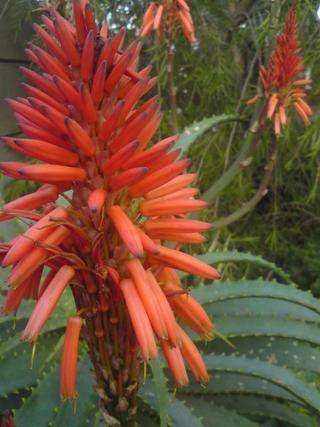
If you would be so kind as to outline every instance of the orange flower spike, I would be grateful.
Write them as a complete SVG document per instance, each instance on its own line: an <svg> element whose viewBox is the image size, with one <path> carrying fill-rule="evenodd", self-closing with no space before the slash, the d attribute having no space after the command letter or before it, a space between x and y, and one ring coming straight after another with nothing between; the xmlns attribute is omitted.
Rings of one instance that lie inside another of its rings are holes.
<svg viewBox="0 0 320 427"><path fill-rule="evenodd" d="M177 387L182 387L188 385L189 381L187 373L185 367L182 355L179 347L173 347L166 341L161 341L161 346L166 360L169 368L174 379Z"/></svg>
<svg viewBox="0 0 320 427"><path fill-rule="evenodd" d="M161 4L158 8L154 18L153 27L153 29L157 31L159 29L163 12L164 6L162 5Z"/></svg>
<svg viewBox="0 0 320 427"><path fill-rule="evenodd" d="M158 352L154 336L150 322L132 280L126 279L121 281L120 285L130 317L134 331L142 353L144 360L147 361L151 359L156 359L158 356Z"/></svg>
<svg viewBox="0 0 320 427"><path fill-rule="evenodd" d="M88 206L91 212L94 213L100 213L105 202L107 194L105 190L100 188L91 192L88 199Z"/></svg>
<svg viewBox="0 0 320 427"><path fill-rule="evenodd" d="M82 53L81 60L80 74L83 81L86 82L90 80L92 76L93 69L94 51L94 42L95 44L94 34L92 30L90 30L87 35L84 45Z"/></svg>
<svg viewBox="0 0 320 427"><path fill-rule="evenodd" d="M176 346L180 344L180 339L178 331L178 326L171 307L167 299L160 286L153 275L149 269L146 273L147 275L148 283L151 289L154 294L156 300L159 305L159 309L161 313L161 316L166 327L168 335L168 338L172 346Z"/></svg>
<svg viewBox="0 0 320 427"><path fill-rule="evenodd" d="M135 259L126 262L126 267L130 274L133 280L138 293L151 324L158 338L163 339L168 339L168 335L167 330L162 318L161 313L159 309L159 301L156 300L147 280L146 273L142 265L139 260Z"/></svg>
<svg viewBox="0 0 320 427"><path fill-rule="evenodd" d="M300 102L306 95L304 91L295 91L295 86L303 86L312 82L308 79L297 79L297 75L304 69L303 59L300 53L298 37L298 29L295 6L289 10L283 30L277 39L274 50L269 59L267 67L260 66L260 79L262 83L267 101L266 114L267 118L273 120L275 134L279 137L282 128L288 124L287 116L289 108L294 105L297 113L305 125L309 125L311 120L307 117L312 115L312 110L306 103L309 114L307 116L296 104Z"/></svg>
<svg viewBox="0 0 320 427"><path fill-rule="evenodd" d="M151 2L146 11L143 18L143 23L140 32L140 37L145 37L150 34L153 28L154 21L154 17L156 12L157 7L155 3Z"/></svg>
<svg viewBox="0 0 320 427"><path fill-rule="evenodd" d="M96 148L92 140L85 130L74 120L67 117L64 118L65 122L68 133L72 139L74 143L86 156L90 157L95 154Z"/></svg>
<svg viewBox="0 0 320 427"><path fill-rule="evenodd" d="M3 221L13 217L13 216L4 212L6 210L32 210L42 206L48 203L53 202L57 199L58 195L58 191L57 187L53 185L41 191L37 191L21 197L15 200L4 205L0 210L0 221Z"/></svg>
<svg viewBox="0 0 320 427"><path fill-rule="evenodd" d="M204 263L198 259L188 254L181 252L177 250L164 247L159 245L159 255L153 257L161 263L164 263L174 268L193 274L206 278L216 280L220 278L220 274L212 267Z"/></svg>
<svg viewBox="0 0 320 427"><path fill-rule="evenodd" d="M44 50L36 46L31 44L32 50L39 60L40 64L40 69L41 67L44 71L49 73L53 75L54 74L65 80L69 80L68 70L56 60L49 54Z"/></svg>
<svg viewBox="0 0 320 427"><path fill-rule="evenodd" d="M143 247L139 236L134 225L127 215L123 211L120 206L115 205L108 209L107 213L112 221L120 236L123 242L127 247L130 252L135 256L139 258L143 257Z"/></svg>
<svg viewBox="0 0 320 427"><path fill-rule="evenodd" d="M161 197L179 190L184 188L191 183L197 178L197 174L186 174L177 177L168 182L168 183L161 186L160 187L145 194L144 197L149 200L150 199L155 199Z"/></svg>
<svg viewBox="0 0 320 427"><path fill-rule="evenodd" d="M67 324L62 355L61 365L60 372L60 395L62 399L75 399L77 396L76 388L76 384L78 360L78 356L79 340L81 329L83 324L83 320L78 315L73 317L69 317Z"/></svg>
<svg viewBox="0 0 320 427"><path fill-rule="evenodd" d="M54 225L54 220L61 220L66 219L68 215L66 210L62 207L58 207L53 211L49 213L37 222L18 238L10 249L7 253L2 263L3 267L16 263L28 253L34 246L35 242L42 240L52 233L55 228L49 227L50 224Z"/></svg>
<svg viewBox="0 0 320 427"><path fill-rule="evenodd" d="M181 341L181 345L180 349L183 357L187 363L191 370L195 378L199 382L209 382L209 376L205 364L201 355L199 351L196 346L190 338L182 329L180 326L176 326L179 328L179 333Z"/></svg>
<svg viewBox="0 0 320 427"><path fill-rule="evenodd" d="M17 287L28 277L44 262L47 257L49 253L45 248L40 246L35 248L17 263L12 270L7 280L9 284L13 287ZM59 246L66 238L69 234L68 229L63 226L58 226L43 242L43 244L48 246L53 245Z"/></svg>
<svg viewBox="0 0 320 427"><path fill-rule="evenodd" d="M84 181L86 177L86 173L84 169L80 168L65 166L46 164L29 165L25 164L24 166L19 168L18 171L25 179L32 180L36 182L49 183L61 182L70 181Z"/></svg>
<svg viewBox="0 0 320 427"><path fill-rule="evenodd" d="M52 313L62 294L67 285L68 285L74 276L75 270L69 266L63 266L57 273L37 303L30 317L21 338L30 342L35 342L44 325Z"/></svg>

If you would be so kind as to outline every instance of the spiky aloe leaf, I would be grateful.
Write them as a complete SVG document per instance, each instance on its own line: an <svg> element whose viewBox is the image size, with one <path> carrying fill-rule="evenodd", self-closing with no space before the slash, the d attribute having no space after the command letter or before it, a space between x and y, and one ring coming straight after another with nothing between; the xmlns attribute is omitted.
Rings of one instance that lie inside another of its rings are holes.
<svg viewBox="0 0 320 427"><path fill-rule="evenodd" d="M169 400L169 396L166 384L166 379L161 363L159 359L156 360L152 361L151 360L150 365L152 372L154 384L155 385L158 402L158 410L160 418L160 427L166 427L168 423L168 414Z"/></svg>
<svg viewBox="0 0 320 427"><path fill-rule="evenodd" d="M198 258L207 263L216 265L222 263L243 263L252 264L266 269L273 272L278 276L284 280L289 283L293 283L289 275L281 268L274 263L269 261L258 255L255 255L248 252L228 251L217 251L215 252L209 253L197 256Z"/></svg>
<svg viewBox="0 0 320 427"><path fill-rule="evenodd" d="M184 129L181 135L179 140L176 145L176 149L177 148L181 149L181 157L185 154L193 143L206 132L212 128L219 125L230 122L234 121L238 121L241 119L235 116L223 114L218 116L215 115L204 119L198 122L195 122L191 125Z"/></svg>
<svg viewBox="0 0 320 427"><path fill-rule="evenodd" d="M293 286L286 285L275 282L271 282L260 279L256 280L242 280L231 282L217 282L205 287L198 288L193 290L193 294L201 304L207 304L219 301L234 300L241 298L269 298L272 300L287 301L306 307L320 315L320 302L312 296L311 292L302 291Z"/></svg>

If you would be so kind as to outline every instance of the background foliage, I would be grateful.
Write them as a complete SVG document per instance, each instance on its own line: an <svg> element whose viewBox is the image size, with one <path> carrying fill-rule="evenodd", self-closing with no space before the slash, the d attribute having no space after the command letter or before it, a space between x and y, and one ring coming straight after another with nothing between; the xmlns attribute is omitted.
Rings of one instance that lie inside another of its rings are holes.
<svg viewBox="0 0 320 427"><path fill-rule="evenodd" d="M173 426L211 426L213 412L216 426L319 426L319 342L320 302L315 298L320 296L319 226L320 212L319 188L320 172L319 154L320 146L318 97L320 85L320 61L318 1L297 0L301 44L308 74L314 81L308 98L315 113L310 127L306 129L293 116L279 143L279 156L269 190L256 209L229 226L216 227L207 235L208 241L199 250L209 262L219 266L223 280L217 284L197 283L186 277L187 285L197 285L193 292L215 318L218 338L211 344L201 345L213 379L205 389L195 385L175 395L171 384L164 379L161 363L150 365L148 377L140 392L141 408L139 419L142 426L165 425L169 419ZM292 1L248 0L190 0L198 41L192 49L178 33L175 48L175 80L177 85L182 155L190 155L193 161L192 169L198 172L201 191L204 195L232 164L246 141L248 127L254 110L245 103L258 91L258 66L265 63ZM30 306L26 305L16 319L0 318L0 410L19 407L15 416L17 426L26 427L25 419L32 419L32 426L68 426L102 425L97 410L97 403L89 385L92 381L84 350L80 365L79 398L75 418L71 405L60 405L57 391L59 352L61 345L62 321L59 315L73 310L70 300L66 299L48 325L47 332L37 347L34 369L28 370L32 351L19 342L19 332L22 328ZM233 180L211 200L204 219L214 222L236 211L254 195L259 186L267 159L270 142L267 131L257 145L255 152L246 156ZM106 16L112 31L127 25L130 40L134 38L147 2L131 0L95 0L93 4L101 18ZM151 38L145 44L145 63L154 62L154 73L159 75L158 89L165 117L159 134L168 135L171 129L165 50L163 46L156 46ZM26 16L35 16L38 3L25 0L9 0L14 10L10 21L16 35ZM2 179L3 198L7 201L28 190L25 184ZM68 14L69 2L55 0ZM5 226L0 229L0 237L14 232Z"/></svg>

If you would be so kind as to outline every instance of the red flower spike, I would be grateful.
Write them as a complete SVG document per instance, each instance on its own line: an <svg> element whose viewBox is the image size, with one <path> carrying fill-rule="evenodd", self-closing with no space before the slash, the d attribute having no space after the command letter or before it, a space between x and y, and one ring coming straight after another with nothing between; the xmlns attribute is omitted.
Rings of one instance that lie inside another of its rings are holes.
<svg viewBox="0 0 320 427"><path fill-rule="evenodd" d="M60 372L60 395L62 399L74 399L77 397L76 386L77 373L78 357L78 352L80 332L82 327L83 322L80 316L78 316L68 318L67 324L62 355L61 365Z"/></svg>
<svg viewBox="0 0 320 427"><path fill-rule="evenodd" d="M196 178L196 174L182 174L189 163L185 160L178 160L181 151L172 149L178 136L168 137L154 144L152 140L160 124L161 115L157 96L144 101L144 96L157 80L150 76L151 67L138 68L141 43L134 42L123 48L125 32L124 28L112 39L104 26L99 30L87 0L73 0L75 27L50 8L51 18L42 17L48 31L38 26L34 27L48 51L35 47L28 50L29 57L46 72L42 74L21 68L31 84L23 84L28 97L9 101L22 131L28 136L21 138L3 138L8 146L41 162L37 164L14 162L0 162L0 171L11 177L45 183L39 190L7 204L0 211L0 221L16 217L27 218L31 223L22 235L1 247L1 260L12 267L7 280L9 287L4 312L16 311L24 298L39 298L22 337L33 342L54 309L64 289L70 282L77 309L86 317L84 337L90 349L90 355L97 355L102 369L96 372L99 381L112 397L118 388L133 390L128 399L129 406L134 405L141 362L158 357L157 340L161 341L163 351L178 386L188 382L183 360L183 356L197 379L205 379L206 375L197 352L187 339L180 335L175 316L179 317L206 339L212 336L212 323L198 303L186 293L172 267L213 279L220 277L213 268L186 254L163 246L164 241L201 243L204 239L200 233L209 229L209 224L186 219L185 214L205 208L207 204L194 198L199 190L188 187ZM75 386L77 350L81 319L77 317L75 323L69 321L61 372L61 394L69 399L76 396ZM311 113L302 99L301 81L295 80L293 96L301 115ZM166 14L155 4L150 10L151 28L157 13L155 27L161 30ZM183 15L185 30L191 31L189 11L184 0L176 0L176 4ZM279 114L280 124L286 121L285 111L279 110L272 115ZM70 203L65 209L59 207L61 196Z"/></svg>
<svg viewBox="0 0 320 427"><path fill-rule="evenodd" d="M37 303L31 315L22 335L22 339L33 343L37 338L41 330L53 311L63 292L66 287L72 279L75 273L75 271L70 266L63 266L57 273Z"/></svg>
<svg viewBox="0 0 320 427"><path fill-rule="evenodd" d="M279 136L283 127L288 124L287 115L293 104L298 115L306 126L310 124L309 118L313 113L309 105L301 99L306 96L306 92L302 89L296 93L296 86L303 86L311 83L312 81L308 79L303 79L297 80L297 76L304 68L303 59L300 53L296 13L295 7L291 7L288 13L282 33L278 37L274 50L269 59L267 67L260 66L260 77L265 94L266 101L265 114L267 118L273 120L275 134ZM254 104L258 100L257 96L248 101L248 105ZM304 104L305 108L301 108L301 100Z"/></svg>
<svg viewBox="0 0 320 427"><path fill-rule="evenodd" d="M174 0L170 1L166 0L158 0L158 2L151 2L145 13L142 26L140 30L140 36L145 37L149 35L153 29L157 34L157 40L159 40L173 30L173 25L179 25L185 37L190 44L194 44L196 40L194 26L189 7L185 0Z"/></svg>

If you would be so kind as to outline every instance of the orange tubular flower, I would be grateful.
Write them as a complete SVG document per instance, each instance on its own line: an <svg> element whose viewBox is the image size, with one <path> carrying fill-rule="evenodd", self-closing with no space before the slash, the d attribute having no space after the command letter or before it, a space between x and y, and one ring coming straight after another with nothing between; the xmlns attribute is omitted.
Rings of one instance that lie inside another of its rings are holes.
<svg viewBox="0 0 320 427"><path fill-rule="evenodd" d="M163 34L169 31L168 28L177 23L181 28L184 35L190 44L192 44L196 42L195 31L193 21L188 4L187 4L186 0L161 0L159 4L155 2L151 2L147 9L143 18L143 23L140 32L140 37L146 37L154 30L156 31L158 40L160 39Z"/></svg>
<svg viewBox="0 0 320 427"><path fill-rule="evenodd" d="M307 96L305 91L302 87L313 82L308 79L300 79L296 77L304 70L303 58L300 53L297 24L296 11L294 7L289 10L283 30L278 38L273 52L269 59L268 67L261 66L260 73L260 78L264 89L267 102L265 113L266 117L274 122L274 130L276 135L279 136L282 128L286 126L288 121L287 115L292 106L295 108L296 112L305 125L311 124L309 118L313 113L309 105L302 99ZM256 103L259 97L257 96L248 101L248 105Z"/></svg>
<svg viewBox="0 0 320 427"><path fill-rule="evenodd" d="M61 364L60 375L60 395L62 399L73 399L77 398L76 387L78 356L79 338L81 329L83 322L82 318L78 316L68 318L64 342Z"/></svg>
<svg viewBox="0 0 320 427"><path fill-rule="evenodd" d="M0 171L11 177L42 183L38 190L5 205L0 212L0 221L21 216L29 221L28 229L12 241L1 245L0 258L3 265L12 268L7 280L9 289L3 310L6 314L17 310L24 299L33 298L37 301L23 334L23 339L34 342L54 309L66 287L70 286L77 309L83 319L84 337L90 349L98 382L110 394L101 403L115 418L117 404L111 400L125 390L133 390L128 399L128 414L134 414L141 362L158 357L158 343L163 350L177 385L188 384L183 358L199 380L206 380L206 374L192 345L179 330L175 316L181 318L202 336L210 337L213 325L199 304L185 293L173 268L211 279L219 279L217 270L180 250L166 248L166 241L201 243L205 239L200 233L209 230L209 224L187 219L186 214L206 208L206 203L195 199L198 190L188 187L196 178L196 174L182 174L189 164L189 160L178 160L180 150L173 150L177 134L151 144L161 120L157 96L144 101L143 96L155 85L155 79L149 76L151 68L137 69L141 45L135 42L126 48L124 29L110 39L105 24L98 28L87 0L73 0L75 25L68 22L52 8L43 18L43 26L35 25L35 30L48 52L31 45L29 55L42 72L21 69L31 84L23 85L29 97L8 101L26 138L4 138L4 144L43 163L1 162ZM61 397L74 398L78 339L82 320L76 316L68 321L61 371ZM180 11L187 15L185 1L178 1ZM59 206L60 195L70 202L66 207ZM157 26L167 11L157 13Z"/></svg>

